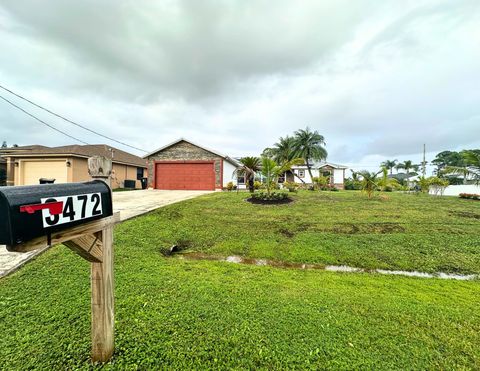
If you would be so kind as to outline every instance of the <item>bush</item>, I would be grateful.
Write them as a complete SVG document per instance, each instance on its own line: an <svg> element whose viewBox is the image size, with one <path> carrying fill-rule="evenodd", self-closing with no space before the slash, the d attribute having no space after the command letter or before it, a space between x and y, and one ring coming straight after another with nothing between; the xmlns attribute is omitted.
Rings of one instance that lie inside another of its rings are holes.
<svg viewBox="0 0 480 371"><path fill-rule="evenodd" d="M251 198L255 200L270 201L277 201L286 200L289 198L288 193L282 192L272 192L269 194L265 192L259 192L251 195Z"/></svg>
<svg viewBox="0 0 480 371"><path fill-rule="evenodd" d="M460 198L476 200L480 200L480 195L478 194L474 194L462 193L458 195Z"/></svg>
<svg viewBox="0 0 480 371"><path fill-rule="evenodd" d="M261 182L257 180L255 180L254 185L254 189L257 190L261 188L263 187L261 186L263 186Z"/></svg>
<svg viewBox="0 0 480 371"><path fill-rule="evenodd" d="M286 181L283 183L283 187L287 189L288 189L289 192L297 192L299 185L294 182L290 182Z"/></svg>
<svg viewBox="0 0 480 371"><path fill-rule="evenodd" d="M231 191L236 188L232 181L231 181L229 182L228 182L226 187L227 191Z"/></svg>
<svg viewBox="0 0 480 371"><path fill-rule="evenodd" d="M361 189L361 185L359 181L355 181L351 179L346 179L345 182L344 186L345 190L359 190Z"/></svg>

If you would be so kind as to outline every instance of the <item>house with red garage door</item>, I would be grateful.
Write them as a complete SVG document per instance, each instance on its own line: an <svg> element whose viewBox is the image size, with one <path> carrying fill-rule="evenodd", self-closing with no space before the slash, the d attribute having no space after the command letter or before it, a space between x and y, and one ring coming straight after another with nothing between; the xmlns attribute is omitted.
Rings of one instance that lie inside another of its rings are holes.
<svg viewBox="0 0 480 371"><path fill-rule="evenodd" d="M150 188L169 190L212 190L221 189L231 181L236 185L237 179L234 175L234 171L239 167L239 163L234 159L211 149L206 148L183 138L179 139L156 150L143 157L147 159L148 173L148 183Z"/></svg>

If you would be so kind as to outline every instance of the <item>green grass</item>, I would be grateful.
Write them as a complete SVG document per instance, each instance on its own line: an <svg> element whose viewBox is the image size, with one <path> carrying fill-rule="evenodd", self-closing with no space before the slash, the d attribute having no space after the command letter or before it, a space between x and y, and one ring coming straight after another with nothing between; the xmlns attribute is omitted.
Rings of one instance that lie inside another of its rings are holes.
<svg viewBox="0 0 480 371"><path fill-rule="evenodd" d="M312 192L304 191L295 196L295 202L287 205L271 206L253 205L244 201L246 193L229 193L213 194L160 209L142 218L131 227L129 236L136 245L142 248L152 245L168 247L174 244L185 246L191 251L198 251L223 256L232 255L292 262L342 265L343 264L370 269L376 268L471 274L480 272L480 207L478 203L451 197L433 197L426 195L388 194L388 200L375 199L369 200L362 194L355 192Z"/></svg>
<svg viewBox="0 0 480 371"><path fill-rule="evenodd" d="M105 368L130 369L292 368L369 369L451 369L480 368L480 283L475 281L465 282L395 277L370 274L345 274L237 265L223 262L189 261L162 257L155 246L141 248L122 239L135 221L130 221L118 228L115 264L116 286L116 351L113 360ZM89 268L87 263L62 246L57 246L12 276L0 281L0 358L3 369L64 369L89 368L90 327Z"/></svg>
<svg viewBox="0 0 480 371"><path fill-rule="evenodd" d="M343 192L322 194L305 192L292 205L276 207L251 205L244 202L245 194L214 194L173 205L118 225L115 232L116 348L114 357L104 369L286 369L480 369L480 280L468 282L388 276L368 273L352 274L240 265L223 262L181 260L162 257L161 250L178 240L192 249L217 254L237 253L297 261L329 262L329 256L351 265L380 266L387 261L394 267L401 262L413 268L447 266L459 255L467 265L457 264L461 272L476 272L473 245L478 245L475 204L453 199L438 199L395 194L385 201L362 199L360 194ZM63 246L56 246L14 274L0 280L0 369L90 369L90 313L89 264ZM428 266L414 259L420 250L430 251ZM455 246L442 245L431 250L450 235L457 237ZM349 246L338 244L335 251L326 249L339 235ZM388 242L400 237L411 243L391 247ZM403 227L395 231L377 225L380 221ZM353 225L360 229L355 233L345 233ZM409 250L399 259L394 253ZM280 231L288 226L293 235ZM353 248L360 256L347 252Z"/></svg>

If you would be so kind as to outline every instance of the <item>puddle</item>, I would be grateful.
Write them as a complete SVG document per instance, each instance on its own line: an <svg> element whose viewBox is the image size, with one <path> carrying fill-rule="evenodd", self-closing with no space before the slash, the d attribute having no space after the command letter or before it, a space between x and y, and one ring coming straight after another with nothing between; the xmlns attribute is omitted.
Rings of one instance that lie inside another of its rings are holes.
<svg viewBox="0 0 480 371"><path fill-rule="evenodd" d="M366 271L364 269L352 267L344 265L338 266L332 265L328 265L324 267L326 271L339 272L362 272Z"/></svg>
<svg viewBox="0 0 480 371"><path fill-rule="evenodd" d="M479 278L479 275L472 274L470 275L452 274L440 272L436 273L430 273L415 271L389 270L381 269L373 269L373 270L343 265L333 265L311 264L284 262L265 259L243 258L244 257L234 255L226 257L217 256L200 253L185 253L177 255L180 259L195 260L199 260L222 261L230 263L263 266L268 266L280 268L307 269L312 270L312 269L323 270L333 272L356 273L374 273L386 275L396 275L420 278L435 278L457 280L473 280Z"/></svg>

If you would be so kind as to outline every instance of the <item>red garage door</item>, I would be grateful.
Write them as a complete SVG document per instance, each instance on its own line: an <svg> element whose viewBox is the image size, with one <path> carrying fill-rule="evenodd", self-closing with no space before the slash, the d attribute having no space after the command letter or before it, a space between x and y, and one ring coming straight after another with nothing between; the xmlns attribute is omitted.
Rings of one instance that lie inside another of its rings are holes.
<svg viewBox="0 0 480 371"><path fill-rule="evenodd" d="M215 175L213 162L162 162L160 163L156 163L155 170L155 189L174 190L215 190Z"/></svg>

